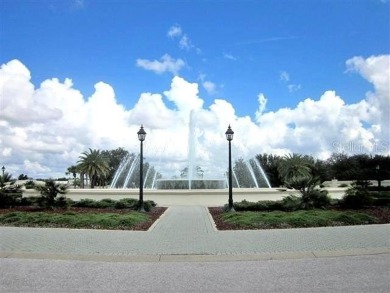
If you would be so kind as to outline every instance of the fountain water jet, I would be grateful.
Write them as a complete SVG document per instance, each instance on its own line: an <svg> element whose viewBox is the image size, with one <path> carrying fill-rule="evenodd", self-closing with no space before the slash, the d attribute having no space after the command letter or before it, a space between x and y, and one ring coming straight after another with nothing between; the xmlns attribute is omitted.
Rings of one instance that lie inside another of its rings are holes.
<svg viewBox="0 0 390 293"><path fill-rule="evenodd" d="M221 173L221 178L203 178L203 174L200 176L197 171L197 165L198 159L196 155L197 151L198 140L196 134L196 111L192 109L189 115L188 134L187 172L185 178L175 179L168 179L156 178L159 173L155 171L151 184L147 184L147 179L152 176L149 168L144 177L143 187L154 189L223 189L228 187L225 173ZM235 181L232 187L239 188L257 188L261 187L260 182L258 182L257 177L263 178L266 185L269 189L271 187L263 169L260 164L256 159L249 160L239 159L236 163L232 171ZM111 188L118 188L116 187L128 188L128 184L136 169L139 164L139 156L129 156L121 163L112 181ZM119 185L119 180L125 172L127 174L125 179L123 185Z"/></svg>

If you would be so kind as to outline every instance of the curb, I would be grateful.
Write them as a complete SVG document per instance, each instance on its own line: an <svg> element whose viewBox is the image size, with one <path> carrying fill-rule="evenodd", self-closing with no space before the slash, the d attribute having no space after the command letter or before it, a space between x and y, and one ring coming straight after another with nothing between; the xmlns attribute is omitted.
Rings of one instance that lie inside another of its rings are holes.
<svg viewBox="0 0 390 293"><path fill-rule="evenodd" d="M30 259L43 260L41 259L52 260L81 261L108 262L225 262L248 261L267 261L274 260L297 259L314 259L334 257L349 257L367 255L390 255L390 248L384 247L382 248L367 248L359 249L319 251L295 252L282 252L270 253L248 254L199 255L195 254L181 255L183 254L177 254L138 255L88 255L66 254L35 253L23 252L0 252L0 259Z"/></svg>

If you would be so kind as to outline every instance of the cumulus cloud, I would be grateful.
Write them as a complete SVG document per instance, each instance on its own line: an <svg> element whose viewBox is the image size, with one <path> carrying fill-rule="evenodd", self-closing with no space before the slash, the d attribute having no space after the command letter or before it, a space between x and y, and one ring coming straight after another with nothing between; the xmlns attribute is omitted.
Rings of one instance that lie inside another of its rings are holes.
<svg viewBox="0 0 390 293"><path fill-rule="evenodd" d="M176 59L176 60L167 54L165 54L161 59L161 61L155 60L151 61L146 59L137 59L135 64L139 67L143 68L143 69L152 71L158 74L161 74L166 72L170 72L173 74L178 74L179 71L185 66L185 62L181 59Z"/></svg>
<svg viewBox="0 0 390 293"><path fill-rule="evenodd" d="M19 60L13 60L0 67L0 155L7 170L15 176L22 173L37 178L64 176L67 168L77 162L79 154L89 148L108 149L123 147L131 152L138 153L139 143L136 134L142 122L148 135L144 143L146 159L167 177L177 174L186 166L189 134L193 136L196 150L196 161L205 172L206 177L221 177L226 168L227 144L224 134L229 123L235 133L233 144L233 157L250 157L263 152L278 154L300 152L325 158L333 152L342 151L347 153L366 152L389 154L389 68L389 56L374 56L369 58L353 57L346 62L348 71L359 74L374 86L374 90L367 93L361 101L349 105L333 90L326 91L320 97L305 99L292 108L284 108L274 111L267 111L267 102L270 98L261 93L257 96L258 106L253 119L249 116L238 116L232 104L223 98L215 99L209 107L204 108L204 101L199 95L199 84L177 76L173 77L171 83L163 93L141 93L134 107L129 110L117 102L114 89L107 83L97 81L93 95L85 97L74 86L71 79L60 80L56 78L47 79L36 87L32 82L30 71ZM190 122L193 127L190 134Z"/></svg>

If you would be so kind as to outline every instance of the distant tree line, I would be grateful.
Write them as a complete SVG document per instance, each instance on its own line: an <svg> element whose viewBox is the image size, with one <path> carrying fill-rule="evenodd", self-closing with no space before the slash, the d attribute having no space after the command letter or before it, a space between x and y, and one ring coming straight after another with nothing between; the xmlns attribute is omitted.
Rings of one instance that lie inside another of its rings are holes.
<svg viewBox="0 0 390 293"><path fill-rule="evenodd" d="M342 180L383 180L390 179L390 156L361 154L354 155L350 156L344 153L334 153L326 160L315 159L314 157L309 155L291 154L285 156L281 156L269 154L259 154L254 158L260 163L270 182L273 187L284 185L285 170L289 170L296 173L303 172L307 172L312 176L318 178L320 182L328 181L333 179Z"/></svg>

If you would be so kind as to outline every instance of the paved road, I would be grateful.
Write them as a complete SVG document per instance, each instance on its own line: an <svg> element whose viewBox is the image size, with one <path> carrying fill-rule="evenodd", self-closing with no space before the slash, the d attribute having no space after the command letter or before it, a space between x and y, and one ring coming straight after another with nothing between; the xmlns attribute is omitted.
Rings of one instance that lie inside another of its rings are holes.
<svg viewBox="0 0 390 293"><path fill-rule="evenodd" d="M366 255L362 256L351 256L322 258L269 260L265 261L211 262L97 262L53 260L19 259L0 259L0 292L165 292L305 292L350 292L357 293L362 292L371 293L390 292L389 273L389 255Z"/></svg>

